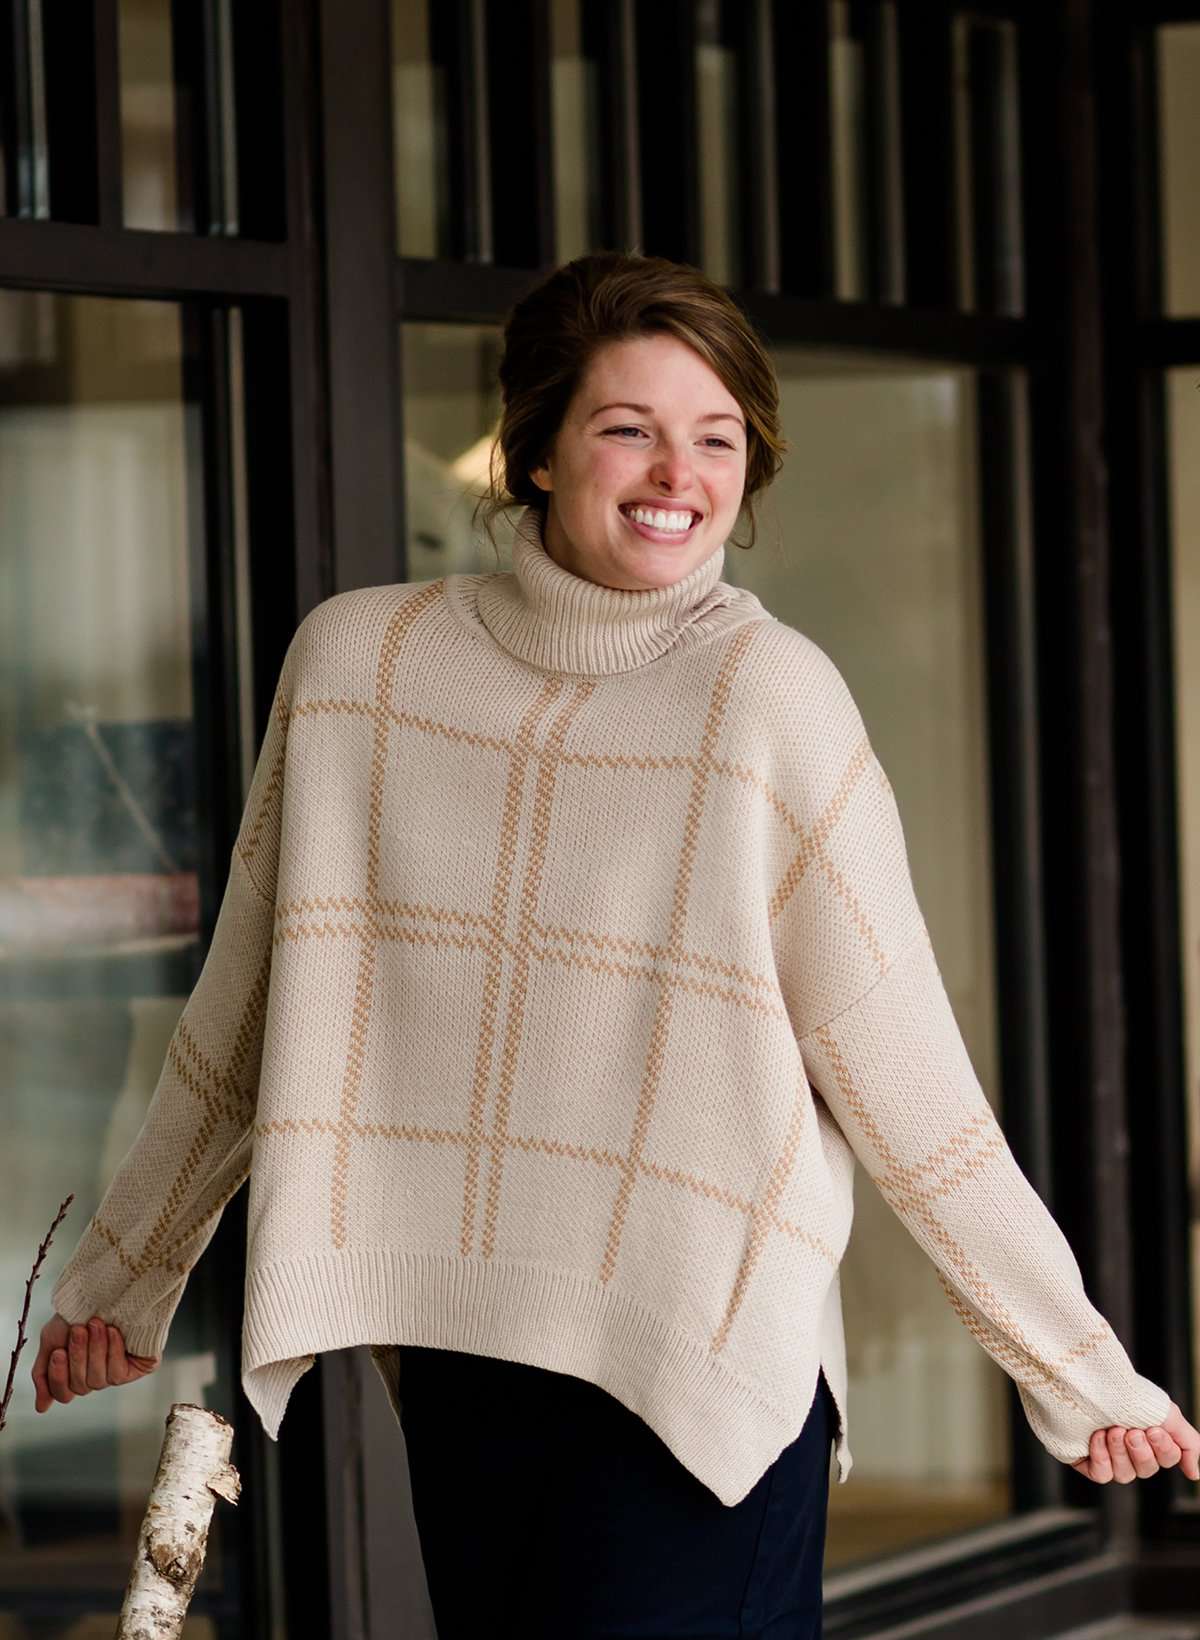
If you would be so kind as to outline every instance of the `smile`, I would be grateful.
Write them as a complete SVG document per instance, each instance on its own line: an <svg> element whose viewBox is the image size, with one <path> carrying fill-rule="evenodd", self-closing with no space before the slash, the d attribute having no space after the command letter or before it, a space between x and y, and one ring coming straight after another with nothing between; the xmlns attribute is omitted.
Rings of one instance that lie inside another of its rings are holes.
<svg viewBox="0 0 1200 1640"><path fill-rule="evenodd" d="M691 509L669 509L657 508L631 503L622 505L619 510L634 529L648 539L677 541L686 538L700 520L700 515Z"/></svg>

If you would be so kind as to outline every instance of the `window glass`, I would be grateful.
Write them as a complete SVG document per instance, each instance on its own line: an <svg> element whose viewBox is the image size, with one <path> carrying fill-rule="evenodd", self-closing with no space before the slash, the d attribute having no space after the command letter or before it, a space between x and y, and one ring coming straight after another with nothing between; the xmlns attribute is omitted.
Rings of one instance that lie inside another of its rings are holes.
<svg viewBox="0 0 1200 1640"><path fill-rule="evenodd" d="M175 14L170 0L118 0L118 44L123 220L127 227L150 230L237 234L238 212L231 0L210 0L205 19L196 7ZM198 147L197 137L203 113L194 103L209 71L216 77L216 130Z"/></svg>
<svg viewBox="0 0 1200 1640"><path fill-rule="evenodd" d="M1200 150L1200 22L1161 27L1158 31L1159 123L1162 228L1163 308L1168 315L1200 314L1200 203L1194 179L1196 153Z"/></svg>
<svg viewBox="0 0 1200 1640"><path fill-rule="evenodd" d="M599 146L597 95L597 63L583 51L581 0L551 0L551 59L556 243L558 261L564 262L586 253L600 243L599 190L596 168Z"/></svg>
<svg viewBox="0 0 1200 1640"><path fill-rule="evenodd" d="M1185 1056L1189 1134L1189 1179L1200 1180L1200 471L1194 457L1200 445L1200 396L1197 392L1197 368L1191 367L1167 373L1168 445L1172 547L1172 595L1175 678L1176 752L1181 905L1180 916L1184 990ZM1192 1267L1200 1283L1200 1190L1192 1183ZM1196 1374L1193 1402L1200 1405L1200 1291L1193 1306Z"/></svg>
<svg viewBox="0 0 1200 1640"><path fill-rule="evenodd" d="M730 286L742 282L740 200L746 180L740 158L738 65L736 47L737 19L722 0L697 0L696 27L696 80L698 147L697 160L701 198L702 267L716 282Z"/></svg>
<svg viewBox="0 0 1200 1640"><path fill-rule="evenodd" d="M398 250L401 255L428 257L444 254L447 239L448 181L448 135L446 127L446 66L434 60L431 38L431 18L427 0L391 0L393 142Z"/></svg>
<svg viewBox="0 0 1200 1640"><path fill-rule="evenodd" d="M0 1153L0 1337L13 1341L27 1274L61 1200L76 1195L33 1292L29 1330L0 1451L0 1634L112 1635L171 1402L196 1401L233 1416L234 1383L228 1286L211 1247L188 1285L160 1370L142 1382L35 1413L29 1372L55 1279L142 1122L180 1012L202 962L196 738L204 730L192 678L205 631L192 606L193 558L204 546L189 535L204 477L193 469L180 309L172 305L0 291L0 1033L4 1064L4 1140ZM232 1521L218 1510L189 1635L213 1634L205 1604L233 1589ZM38 1627L3 1627L36 1596Z"/></svg>
<svg viewBox="0 0 1200 1640"><path fill-rule="evenodd" d="M512 528L502 520L494 528L500 559L473 519L474 504L487 485L489 455L498 423L500 405L497 372L503 344L499 327L481 325L409 323L402 330L405 425L406 542L408 579L419 580L457 571L490 570L506 566Z"/></svg>
<svg viewBox="0 0 1200 1640"><path fill-rule="evenodd" d="M920 363L783 348L774 353L790 454L761 508L757 543L749 551L727 544L725 580L752 588L772 613L816 640L845 676L897 795L915 884L949 996L976 1072L998 1115L997 1033L974 378L969 371ZM851 1485L831 1489L828 1567L977 1525L1009 1512L1009 1426L1006 1376L978 1346L949 1307L931 1264L859 1168L852 1239L842 1267L855 1469Z"/></svg>

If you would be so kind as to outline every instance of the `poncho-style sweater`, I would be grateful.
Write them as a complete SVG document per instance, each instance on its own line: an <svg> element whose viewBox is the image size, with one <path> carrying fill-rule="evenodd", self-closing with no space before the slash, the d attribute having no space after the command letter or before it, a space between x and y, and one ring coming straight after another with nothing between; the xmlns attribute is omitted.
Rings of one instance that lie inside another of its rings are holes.
<svg viewBox="0 0 1200 1640"><path fill-rule="evenodd" d="M620 591L574 576L547 555L533 509L521 515L510 573L466 574L339 593L306 615L289 646L236 842L210 952L174 1033L145 1124L53 1291L56 1310L72 1323L97 1313L121 1328L130 1351L159 1354L186 1281L229 1197L250 1178L242 1381L269 1434L275 1437L292 1387L320 1351L367 1343L396 1406L398 1342L440 1346L523 1362L593 1381L647 1422L686 1468L728 1506L737 1503L805 1423L822 1366L839 1409L838 1477L849 1475L846 1366L837 1270L850 1234L856 1158L935 1265L951 1306L980 1344L1015 1380L1033 1431L1058 1460L1082 1458L1094 1428L1160 1422L1171 1398L1139 1373L1085 1293L1075 1256L1011 1154L962 1043L914 892L894 796L842 676L816 643L722 580L723 546L672 587Z"/></svg>

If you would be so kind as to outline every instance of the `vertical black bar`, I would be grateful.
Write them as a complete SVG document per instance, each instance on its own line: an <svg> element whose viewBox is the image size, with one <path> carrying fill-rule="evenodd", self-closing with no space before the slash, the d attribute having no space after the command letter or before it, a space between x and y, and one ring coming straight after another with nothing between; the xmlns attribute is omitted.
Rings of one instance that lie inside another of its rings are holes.
<svg viewBox="0 0 1200 1640"><path fill-rule="evenodd" d="M96 15L91 6L81 10L77 0L42 0L46 134L50 215L57 221L95 224L99 219L98 157L95 143L80 136L97 131Z"/></svg>
<svg viewBox="0 0 1200 1640"><path fill-rule="evenodd" d="M600 248L630 251L640 244L642 232L640 144L637 120L637 63L634 0L581 0L583 51L595 64L599 95L600 193Z"/></svg>
<svg viewBox="0 0 1200 1640"><path fill-rule="evenodd" d="M1018 218L1011 208L1013 194L1020 191L1016 157L1010 146L1010 117L1016 89L1012 82L1009 48L1000 25L967 19L967 66L969 93L969 152L973 214L972 225L976 312L996 314L1019 311L1022 249Z"/></svg>
<svg viewBox="0 0 1200 1640"><path fill-rule="evenodd" d="M434 128L446 131L448 144L449 209L448 240L441 253L450 260L493 260L492 213L487 147L488 117L488 89L485 58L485 0L431 0L429 11L430 62L441 72L447 106Z"/></svg>
<svg viewBox="0 0 1200 1640"><path fill-rule="evenodd" d="M394 270L396 262L391 94L390 13L375 0L320 0L323 105L326 298L332 474L335 586L339 590L397 580L402 552L399 524L400 455Z"/></svg>
<svg viewBox="0 0 1200 1640"><path fill-rule="evenodd" d="M1126 1040L1119 921L1120 895L1109 607L1110 535L1102 438L1104 412L1097 201L1099 187L1089 37L1094 19L1090 0L1067 0L1031 15L1020 32L1020 90L1025 148L1036 160L1024 168L1029 317L1040 359L1031 379L1035 537L1039 572L1038 607L1044 858L1056 1215L1077 1254L1091 1297L1125 1343L1131 1343L1131 1268L1127 1119L1124 1078ZM1126 1487L1096 1488L1067 1471L1063 1491L1068 1503L1101 1507L1110 1538L1128 1538L1138 1506Z"/></svg>
<svg viewBox="0 0 1200 1640"><path fill-rule="evenodd" d="M249 314L244 345L248 427L255 423L252 393L268 405L283 448L263 476L263 532L257 538L273 561L279 552L281 575L289 570L282 556L290 551L295 615L303 615L334 590L333 541L327 333L325 324L322 222L322 161L319 118L321 81L317 0L287 0L287 28L282 27L284 0L267 0L254 11L269 14L271 31L280 40L275 74L282 86L282 136L266 131L267 143L281 142L286 194L274 211L264 202L254 204L254 215L265 228L287 217L288 298L285 312L272 307ZM273 670L264 680L269 693L258 698L265 711L284 650L280 646L266 658ZM285 492L278 504L292 512L271 526L272 485ZM238 115L239 142L253 141L253 125ZM256 470L247 450L247 479L253 499ZM270 186L269 170L257 177L264 190ZM248 199L243 187L240 196L243 219ZM280 612L281 622L294 613L290 608ZM255 437L272 437L261 428ZM265 42L255 51L270 52Z"/></svg>
<svg viewBox="0 0 1200 1640"><path fill-rule="evenodd" d="M101 227L116 228L123 226L123 181L118 20L118 0L94 0L96 91L96 160L98 176L98 220Z"/></svg>
<svg viewBox="0 0 1200 1640"><path fill-rule="evenodd" d="M864 111L861 184L862 216L860 227L865 243L866 299L878 303L900 300L903 215L893 172L899 133L894 127L893 82L896 71L896 44L889 9L878 0L849 0L849 34L861 47L863 65Z"/></svg>
<svg viewBox="0 0 1200 1640"><path fill-rule="evenodd" d="M644 223L644 250L696 266L700 257L700 222L696 72L696 21L694 0L635 0L638 72L638 101L642 197L651 204Z"/></svg>
<svg viewBox="0 0 1200 1640"><path fill-rule="evenodd" d="M901 0L897 12L900 83L900 113L903 177L904 251L907 306L950 310L957 306L957 265L954 144L952 22L950 9L944 0Z"/></svg>
<svg viewBox="0 0 1200 1640"><path fill-rule="evenodd" d="M1026 473L1024 421L1019 383L1009 372L981 371L978 377L977 459L980 482L979 508L986 638L987 710L992 835L996 984L1003 1024L998 1042L1003 1128L1021 1167L1036 1188L1049 1195L1052 1177L1047 1047L1045 939L1042 921L1043 893L1039 840L1038 722L1033 554L1021 518ZM1031 1435L1014 1384L1010 1384L1011 1494L1014 1511L1051 1506L1059 1501L1062 1468Z"/></svg>
<svg viewBox="0 0 1200 1640"><path fill-rule="evenodd" d="M1127 1069L1135 1244L1137 1251L1136 1324L1143 1371L1164 1385L1194 1421L1194 1271L1191 1267L1185 1036L1178 793L1168 427L1164 374L1140 361L1138 323L1159 307L1161 242L1156 30L1119 14L1104 14L1096 39L1101 58L1098 92L1107 113L1102 128L1104 270L1107 305L1110 494L1114 522L1113 611L1124 884L1122 928L1130 1027ZM1161 1533L1193 1487L1175 1469L1141 1493L1143 1523Z"/></svg>
<svg viewBox="0 0 1200 1640"><path fill-rule="evenodd" d="M214 118L213 104L218 91L213 35L212 0L171 0L172 67L175 108L177 228L183 232L207 233L212 223L220 217L220 166L213 161L213 144L219 141L219 118Z"/></svg>
<svg viewBox="0 0 1200 1640"><path fill-rule="evenodd" d="M287 232L287 198L283 146L284 118L283 106L284 78L281 69L282 44L278 0L249 7L233 4L229 10L233 35L233 89L237 143L236 163L239 233L242 238L281 240ZM303 152L313 143L311 135L297 130L293 138ZM303 234L306 224L298 221L296 231ZM293 16L290 27L300 28L299 20Z"/></svg>
<svg viewBox="0 0 1200 1640"><path fill-rule="evenodd" d="M224 888L228 853L241 813L240 756L236 702L237 671L229 385L228 380L228 318L223 309L188 302L179 309L182 344L182 391L184 418L184 474L191 583L192 647L194 697L208 715L207 732L197 734L197 787L203 811L198 817L202 925L212 928Z"/></svg>
<svg viewBox="0 0 1200 1640"><path fill-rule="evenodd" d="M780 276L783 293L812 300L831 298L835 287L833 188L832 179L829 9L827 2L796 4L794 0L773 0L773 16L777 166L779 181Z"/></svg>
<svg viewBox="0 0 1200 1640"><path fill-rule="evenodd" d="M548 0L486 0L490 180L493 211L493 260L503 267L538 268L552 264L555 253L555 213L552 123L550 21Z"/></svg>
<svg viewBox="0 0 1200 1640"><path fill-rule="evenodd" d="M31 217L34 213L34 142L27 0L0 0L0 105L0 143L3 149L3 212L11 217Z"/></svg>
<svg viewBox="0 0 1200 1640"><path fill-rule="evenodd" d="M741 215L742 237L741 258L744 286L771 292L779 292L781 277L780 219L778 157L775 136L777 125L773 0L727 0L723 9L733 23L738 73L739 145L745 187Z"/></svg>

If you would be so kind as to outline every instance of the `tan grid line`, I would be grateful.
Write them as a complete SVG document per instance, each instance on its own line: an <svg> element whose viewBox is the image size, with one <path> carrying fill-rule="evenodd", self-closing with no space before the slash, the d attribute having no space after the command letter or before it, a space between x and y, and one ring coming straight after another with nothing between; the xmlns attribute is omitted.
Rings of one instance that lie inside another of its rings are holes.
<svg viewBox="0 0 1200 1640"><path fill-rule="evenodd" d="M185 1197L195 1171L221 1125L219 1118L224 1112L223 1101L214 1101L198 1081L192 1086L203 1107L204 1115L162 1207L153 1224L138 1260L140 1268L148 1268L157 1256L158 1246ZM240 1014L230 1058L230 1067L242 1068L251 1044L257 1041L258 1027L265 1010L270 963L269 951L261 963ZM209 1061L211 1074L218 1083L226 1086L237 1083L231 1069L217 1073Z"/></svg>
<svg viewBox="0 0 1200 1640"><path fill-rule="evenodd" d="M484 1139L483 1116L490 1078L503 969L503 956L498 937L506 922L517 848L522 796L528 762L533 753L535 730L563 690L563 679L555 675L548 676L519 724L515 748L510 763L501 813L499 844L490 911L491 924L497 935L490 945L484 976L474 1068L468 1112L468 1141L464 1172L464 1189L459 1251L466 1258L472 1250L479 1184L480 1149Z"/></svg>
<svg viewBox="0 0 1200 1640"><path fill-rule="evenodd" d="M332 1165L331 1232L335 1249L345 1246L350 1137L349 1123L356 1113L369 1023L378 947L377 940L361 941L339 1118L341 1124ZM402 603L389 618L381 643L376 675L376 707L384 708L391 702L398 655L411 628L423 612L440 600L443 584L439 579ZM386 710L375 712L367 822L367 898L374 903L378 893L380 841L386 767L391 720Z"/></svg>
<svg viewBox="0 0 1200 1640"><path fill-rule="evenodd" d="M584 954L540 948L530 942L526 954L539 962L555 962L563 966L626 979L643 979L695 995L747 1009L784 1023L789 1017L781 1000L776 1007L754 996L746 996L735 989L677 974L659 967L604 961ZM366 918L361 922L334 923L327 919L319 923L303 923L279 929L273 937L273 945L309 939L332 938L406 942L413 945L460 950L479 950L492 955L496 953L517 957L520 949L515 942L502 938L484 939L472 936L445 934L389 925ZM664 955L664 962L678 960Z"/></svg>
<svg viewBox="0 0 1200 1640"><path fill-rule="evenodd" d="M682 939L700 823L708 788L710 763L735 676L756 629L744 626L734 637L722 659L712 691L686 811L683 844L675 882L667 946L670 956L677 961L683 949ZM615 1199L599 1280L606 1284L612 1277L631 1196L657 1093L672 1016L674 987L661 982L629 1149Z"/></svg>
<svg viewBox="0 0 1200 1640"><path fill-rule="evenodd" d="M453 1145L518 1148L528 1154L539 1153L562 1159L586 1161L610 1168L624 1168L628 1163L618 1153L559 1140L508 1133L502 1136L485 1131L475 1142L468 1131L430 1128L415 1124L391 1124L356 1121L348 1125L356 1138L381 1138L390 1141ZM803 1241L836 1268L839 1258L821 1237L779 1214L776 1204L779 1191L770 1192L771 1201L760 1206L750 1199L684 1170L666 1167L642 1157L638 1165L639 1174L672 1186L678 1186L748 1216L756 1214L791 1239ZM335 1137L343 1130L337 1121L319 1118L277 1118L255 1123L255 1134L265 1137ZM792 1161L790 1131L784 1157L790 1167Z"/></svg>
<svg viewBox="0 0 1200 1640"><path fill-rule="evenodd" d="M557 755L573 720L595 691L595 681L579 682L552 722L546 739L546 756L538 755L532 809L530 838L524 878L519 896L516 947L508 989L508 1016L501 1054L492 1132L501 1143L493 1147L487 1181L481 1252L487 1258L494 1252L505 1149L502 1142L507 1132L520 1041L524 1030L529 974L530 926L539 893L547 853L554 790L557 773Z"/></svg>
<svg viewBox="0 0 1200 1640"><path fill-rule="evenodd" d="M1069 1398L1065 1389L1056 1379L1055 1369L1037 1354L1011 1312L928 1204L946 1191L920 1191L916 1180L932 1169L929 1160L914 1167L901 1163L873 1117L828 1026L819 1028L813 1034L828 1054L841 1095L886 1165L886 1172L875 1177L875 1183L898 1214L914 1219L923 1224L934 1244L941 1248L957 1271L964 1288L972 1294L986 1314L993 1315L1009 1329L1007 1349L1018 1350L1025 1361L1043 1375L1044 1381L1061 1398ZM990 1110L972 1119L953 1139L932 1154L939 1159L947 1148L958 1146L971 1130L999 1128ZM999 1143L991 1142L978 1156L974 1164L966 1162L950 1189L956 1188L962 1177L980 1172L986 1161L1004 1147L1002 1134ZM956 1313L963 1314L956 1303Z"/></svg>

